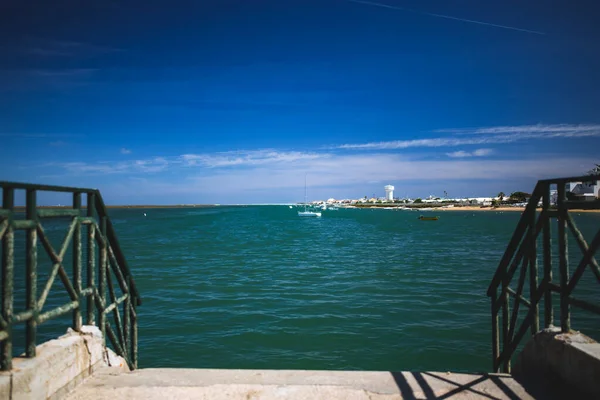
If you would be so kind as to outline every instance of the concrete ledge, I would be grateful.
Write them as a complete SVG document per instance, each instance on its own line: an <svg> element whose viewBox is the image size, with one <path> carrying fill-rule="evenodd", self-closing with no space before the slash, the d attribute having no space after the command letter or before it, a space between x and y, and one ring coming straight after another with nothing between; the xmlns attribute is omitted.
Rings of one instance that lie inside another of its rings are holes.
<svg viewBox="0 0 600 400"><path fill-rule="evenodd" d="M70 329L65 335L37 346L36 350L37 356L33 358L18 357L13 359L13 370L5 372L0 372L0 398L13 400L24 399L50 399L62 397L72 390L87 377L100 367L118 363L120 369L128 369L123 359L104 347L100 330L94 326L84 326L81 333L75 332Z"/></svg>
<svg viewBox="0 0 600 400"><path fill-rule="evenodd" d="M562 334L559 328L553 327L539 332L527 343L515 362L513 369L513 374L517 380L524 384L531 382L547 385L570 387L569 391L576 391L583 395L593 398L600 398L600 343L578 332Z"/></svg>
<svg viewBox="0 0 600 400"><path fill-rule="evenodd" d="M100 371L69 395L68 400L112 400L118 398L153 400L172 399L209 399L213 400L284 399L330 400L341 399L371 400L424 399L454 397L458 398L531 399L530 395L509 375L499 374L480 375L431 372L338 371L272 370L170 369L144 369L122 374Z"/></svg>

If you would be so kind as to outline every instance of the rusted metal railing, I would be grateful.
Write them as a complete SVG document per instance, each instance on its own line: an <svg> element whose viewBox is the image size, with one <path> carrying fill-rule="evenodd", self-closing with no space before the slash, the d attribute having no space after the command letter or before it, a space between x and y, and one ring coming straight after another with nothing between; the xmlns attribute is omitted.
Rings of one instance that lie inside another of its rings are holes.
<svg viewBox="0 0 600 400"><path fill-rule="evenodd" d="M0 319L0 370L12 369L13 345L13 327L19 323L25 323L25 357L35 357L38 326L51 319L70 313L72 314L72 327L76 332L81 329L84 314L87 325L97 324L116 352L125 359L132 370L137 367L137 343L138 339L136 307L141 304L140 297L99 191L92 189L0 182L2 193L2 207L0 211L0 239L2 243L1 273L2 277L2 299ZM44 229L43 221L50 218L67 218L70 222L63 241L59 249L53 247ZM37 207L37 192L61 192L72 193L72 208L53 208ZM20 272L24 269L26 276L25 283L26 309L18 313L13 312L15 272ZM57 275L71 301L49 310L43 308ZM52 263L51 271L45 284L38 289L38 239ZM24 266L16 262L15 235L16 230L26 230ZM22 190L26 193L24 215L15 205L15 191ZM72 274L67 273L69 267L64 262L70 246L72 253ZM118 298L115 293L114 280L122 294ZM82 269L86 268L86 281L82 282ZM86 207L82 207L82 198L85 194L87 202ZM82 225L86 233L86 240L82 240ZM86 247L87 261L81 258ZM96 260L96 245L98 250L98 260ZM108 318L112 313L113 323Z"/></svg>
<svg viewBox="0 0 600 400"><path fill-rule="evenodd" d="M529 329L532 335L539 331L539 304L543 299L544 307L544 326L548 328L554 324L552 294L557 293L560 298L560 326L562 332L570 332L571 305L600 315L600 305L574 298L572 294L586 268L590 268L596 278L600 283L600 268L595 258L595 253L600 245L600 228L589 244L577 227L569 212L573 209L600 209L600 202L597 198L592 201L578 201L568 199L566 185L570 182L594 182L600 180L600 175L588 175L577 177L543 180L538 182L524 211L497 269L487 292L491 300L493 371L509 373L511 359L519 344ZM558 284L553 280L551 226L553 217L557 221L558 257ZM569 230L581 251L582 257L572 274L569 269L568 240ZM520 307L528 308L525 318L517 325ZM556 205L551 204L551 186L556 186L557 194ZM529 281L529 299L524 295L525 281ZM542 249L541 257L536 254L541 233ZM538 273L538 259L542 259L543 271ZM515 290L510 286L519 271ZM502 324L500 332L499 318Z"/></svg>

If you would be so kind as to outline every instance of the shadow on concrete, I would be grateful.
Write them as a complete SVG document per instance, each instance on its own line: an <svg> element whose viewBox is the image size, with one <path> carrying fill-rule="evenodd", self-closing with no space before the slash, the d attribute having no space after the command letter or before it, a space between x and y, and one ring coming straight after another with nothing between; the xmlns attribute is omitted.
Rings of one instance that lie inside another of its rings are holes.
<svg viewBox="0 0 600 400"><path fill-rule="evenodd" d="M473 375L473 379L468 382L455 382L451 377L446 377L441 374L436 374L425 372L412 372L408 373L391 372L392 375L401 393L403 399L445 399L460 395L468 395L473 397L477 396L481 398L496 399L501 398L490 394L490 389L497 393L502 392L505 398L513 400L517 400L522 398L517 393L502 381L499 376L489 375ZM434 388L429 384L436 382L442 386L452 388L448 391L445 389L443 394L436 395ZM407 379L407 375L416 381L411 384ZM481 386L486 388L485 392L475 386Z"/></svg>

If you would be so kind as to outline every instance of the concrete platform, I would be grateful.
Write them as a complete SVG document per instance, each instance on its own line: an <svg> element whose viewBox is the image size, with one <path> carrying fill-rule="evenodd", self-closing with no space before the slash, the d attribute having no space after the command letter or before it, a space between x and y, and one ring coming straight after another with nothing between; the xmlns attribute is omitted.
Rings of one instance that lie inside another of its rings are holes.
<svg viewBox="0 0 600 400"><path fill-rule="evenodd" d="M404 372L400 373L382 372L348 371L259 370L172 369L143 369L127 373L106 368L98 371L68 396L68 400L116 399L120 398L135 399L227 399L231 400L272 399L382 400L413 399L534 399L518 382L509 376L501 374L482 375L426 372Z"/></svg>

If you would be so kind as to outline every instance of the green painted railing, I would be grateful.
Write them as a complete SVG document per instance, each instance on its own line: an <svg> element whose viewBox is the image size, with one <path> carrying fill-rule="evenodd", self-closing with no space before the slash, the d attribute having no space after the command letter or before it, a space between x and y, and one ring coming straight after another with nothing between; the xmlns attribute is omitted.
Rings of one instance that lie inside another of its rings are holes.
<svg viewBox="0 0 600 400"><path fill-rule="evenodd" d="M600 315L600 304L595 304L573 297L573 292L586 268L590 268L596 278L600 283L600 268L595 258L595 253L600 245L600 228L589 244L577 227L568 210L577 209L600 209L600 201L579 201L569 200L566 185L570 182L591 182L600 180L600 175L588 175L577 177L543 180L538 182L524 211L497 269L487 292L491 299L493 372L510 372L510 360L529 329L532 335L539 331L539 306L543 299L544 311L544 327L554 326L553 293L559 294L560 302L560 326L562 332L570 332L571 306L580 308ZM568 246L569 231L583 254L574 271L570 273ZM558 256L558 284L553 279L553 244L557 244ZM557 243L553 242L551 236L552 219L557 220ZM557 194L557 205L551 205L550 191L552 186L556 186ZM518 326L519 310L521 306L527 309L526 315ZM538 241L541 233L542 255L538 257ZM525 283L528 279L529 299L524 294ZM543 263L543 271L538 273L538 258ZM511 287L518 271L516 290ZM500 332L499 318L502 324Z"/></svg>
<svg viewBox="0 0 600 400"><path fill-rule="evenodd" d="M2 207L0 211L0 237L2 244L1 276L2 280L2 299L0 321L0 370L12 369L13 345L13 327L19 323L25 323L25 357L36 357L36 339L38 326L52 319L72 312L72 329L80 331L84 315L86 324L93 325L97 324L116 352L125 359L131 369L137 368L137 344L138 340L136 307L141 304L140 297L99 191L92 189L0 182L2 193ZM70 222L62 244L58 250L53 247L44 229L43 221L50 218L67 218ZM72 207L54 208L37 207L37 192L64 192L72 194ZM58 276L71 301L50 310L44 308L52 286ZM14 273L25 273L25 296L26 310L14 314ZM38 288L38 239L52 263L51 271L44 285ZM18 229L26 232L25 249L15 249L15 233ZM15 206L15 191L25 191L25 204L24 211ZM68 272L69 266L63 264L70 246L72 253L71 277ZM25 250L24 266L17 263L15 255L16 250ZM86 196L87 206L82 208L82 196ZM115 280L122 295L117 298ZM82 271L85 267L86 281L82 283ZM81 258L86 247L87 261ZM86 232L86 240L82 240L82 230Z"/></svg>

